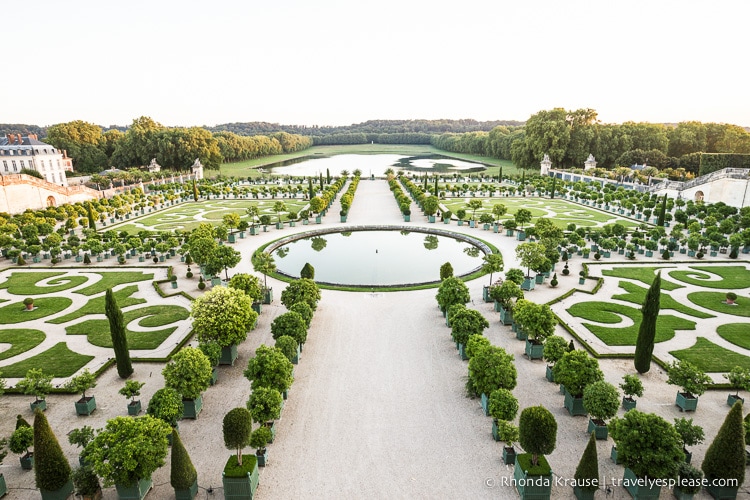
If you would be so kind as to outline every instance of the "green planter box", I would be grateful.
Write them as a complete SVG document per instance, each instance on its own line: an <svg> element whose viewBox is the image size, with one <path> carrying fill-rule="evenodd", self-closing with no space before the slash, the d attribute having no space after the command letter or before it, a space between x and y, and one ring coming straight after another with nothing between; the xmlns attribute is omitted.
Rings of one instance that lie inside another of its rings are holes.
<svg viewBox="0 0 750 500"><path fill-rule="evenodd" d="M608 429L606 425L602 425L598 424L591 418L589 420L587 433L590 434L594 432L597 440L607 440L608 436Z"/></svg>
<svg viewBox="0 0 750 500"><path fill-rule="evenodd" d="M33 452L29 452L19 457L20 465L23 470L32 470L34 461L33 456Z"/></svg>
<svg viewBox="0 0 750 500"><path fill-rule="evenodd" d="M220 365L233 365L238 356L237 345L233 344L222 348L220 360Z"/></svg>
<svg viewBox="0 0 750 500"><path fill-rule="evenodd" d="M530 277L526 277L521 285L521 289L525 291L530 291L534 289L535 287L536 281Z"/></svg>
<svg viewBox="0 0 750 500"><path fill-rule="evenodd" d="M263 290L263 296L262 303L265 304L271 304L273 300L273 289L271 288L267 288Z"/></svg>
<svg viewBox="0 0 750 500"><path fill-rule="evenodd" d="M128 415L135 416L139 415L142 409L141 400L130 402L127 406Z"/></svg>
<svg viewBox="0 0 750 500"><path fill-rule="evenodd" d="M488 395L484 393L482 393L480 397L480 404L482 408L484 416L489 416L489 409L488 404L489 400L488 399Z"/></svg>
<svg viewBox="0 0 750 500"><path fill-rule="evenodd" d="M504 308L498 301L494 301L494 311L499 312L505 312L505 310Z"/></svg>
<svg viewBox="0 0 750 500"><path fill-rule="evenodd" d="M236 238L235 234L229 234L228 237L228 241L231 245L231 243L236 243Z"/></svg>
<svg viewBox="0 0 750 500"><path fill-rule="evenodd" d="M323 216L319 215L315 217L315 220L317 224L321 224L322 222L322 217Z"/></svg>
<svg viewBox="0 0 750 500"><path fill-rule="evenodd" d="M516 488L522 500L549 500L550 498L552 485L554 481L552 475L529 475L523 468L521 464L522 458L530 454L522 454L517 456L515 461L514 476ZM546 462L544 457L540 456L538 460Z"/></svg>
<svg viewBox="0 0 750 500"><path fill-rule="evenodd" d="M503 325L507 326L513 324L513 315L511 311L507 311L503 309L500 313L500 321Z"/></svg>
<svg viewBox="0 0 750 500"><path fill-rule="evenodd" d="M542 274L537 274L535 277L535 283L538 284L543 284L545 276Z"/></svg>
<svg viewBox="0 0 750 500"><path fill-rule="evenodd" d="M176 289L178 288L178 284L177 281L171 281L171 287L172 289Z"/></svg>
<svg viewBox="0 0 750 500"><path fill-rule="evenodd" d="M183 418L196 419L200 413L202 409L203 403L201 394L197 398L193 399L183 399L184 410L183 413Z"/></svg>
<svg viewBox="0 0 750 500"><path fill-rule="evenodd" d="M637 402L636 400L627 397L623 397L622 403L622 407L627 411L631 410L636 408Z"/></svg>
<svg viewBox="0 0 750 500"><path fill-rule="evenodd" d="M512 229L506 229L506 236L508 236L512 237L514 234L514 230Z"/></svg>
<svg viewBox="0 0 750 500"><path fill-rule="evenodd" d="M547 365L546 367L546 371L545 376L547 380L553 383L555 382L555 379L553 369L551 366Z"/></svg>
<svg viewBox="0 0 750 500"><path fill-rule="evenodd" d="M218 379L218 369L215 365L212 369L212 374L210 382L211 387L212 386L216 384Z"/></svg>
<svg viewBox="0 0 750 500"><path fill-rule="evenodd" d="M462 361L463 360L467 360L469 359L465 351L465 345L461 343L460 342L458 349L459 355Z"/></svg>
<svg viewBox="0 0 750 500"><path fill-rule="evenodd" d="M66 500L70 495L73 491L73 483L71 478L62 488L52 491L41 489L40 490L42 500Z"/></svg>
<svg viewBox="0 0 750 500"><path fill-rule="evenodd" d="M738 491L738 487L716 486L709 485L705 487L707 491L715 500L732 500L737 498Z"/></svg>
<svg viewBox="0 0 750 500"><path fill-rule="evenodd" d="M119 500L142 500L153 486L152 480L149 476L149 478L139 480L135 483L131 485L125 485L115 484L115 485Z"/></svg>
<svg viewBox="0 0 750 500"><path fill-rule="evenodd" d="M649 486L645 481L641 483L631 469L625 468L623 479L623 485L631 496L632 497L637 500L644 500L651 499L658 500L661 492L661 486Z"/></svg>
<svg viewBox="0 0 750 500"><path fill-rule="evenodd" d="M516 465L516 450L512 447L503 447L502 458L503 462L507 465Z"/></svg>
<svg viewBox="0 0 750 500"><path fill-rule="evenodd" d="M1 472L0 475L0 498L6 495L7 493L7 485L3 474Z"/></svg>
<svg viewBox="0 0 750 500"><path fill-rule="evenodd" d="M618 454L616 446L613 445L611 449L610 457L614 464L618 465Z"/></svg>
<svg viewBox="0 0 750 500"><path fill-rule="evenodd" d="M579 280L579 285L584 285L586 280L586 278L580 277Z"/></svg>
<svg viewBox="0 0 750 500"><path fill-rule="evenodd" d="M543 355L543 344L535 340L531 340L527 338L525 348L525 353L530 360L538 359L542 359Z"/></svg>
<svg viewBox="0 0 750 500"><path fill-rule="evenodd" d="M340 214L340 222L343 223L347 222L347 216L341 216ZM431 221L434 222L434 221L435 220Z"/></svg>
<svg viewBox="0 0 750 500"><path fill-rule="evenodd" d="M212 279L211 277L211 285L214 286L219 286L223 283L221 283L221 278L217 277L213 277Z"/></svg>
<svg viewBox="0 0 750 500"><path fill-rule="evenodd" d="M494 440L495 441L499 442L500 440L498 424L497 419L493 419L492 424L492 436Z"/></svg>
<svg viewBox="0 0 750 500"><path fill-rule="evenodd" d="M33 412L37 409L35 408L39 408L43 411L46 411L47 407L46 400L42 399L40 400L36 400L30 404L31 411Z"/></svg>
<svg viewBox="0 0 750 500"><path fill-rule="evenodd" d="M729 394L727 400L727 405L731 407L733 406L736 401L741 401L741 404L744 404L744 398L740 397L737 395Z"/></svg>
<svg viewBox="0 0 750 500"><path fill-rule="evenodd" d="M574 494L577 500L593 500L595 497L596 490L592 491L587 490L583 490L576 485L574 488Z"/></svg>
<svg viewBox="0 0 750 500"><path fill-rule="evenodd" d="M222 480L225 500L251 500L258 486L259 476L257 462L257 457L254 455L243 455L243 466L246 460L253 460L253 465L252 472L248 472L246 477L227 477L226 473L222 473Z"/></svg>
<svg viewBox="0 0 750 500"><path fill-rule="evenodd" d="M404 222L410 222L410 215L403 215L403 218Z"/></svg>
<svg viewBox="0 0 750 500"><path fill-rule="evenodd" d="M82 398L75 403L77 415L90 415L96 408L96 401L94 396L90 396L85 398Z"/></svg>
<svg viewBox="0 0 750 500"><path fill-rule="evenodd" d="M690 411L695 411L697 408L698 398L688 394L678 392L676 398L675 404L680 408L680 410L685 412Z"/></svg>
<svg viewBox="0 0 750 500"><path fill-rule="evenodd" d="M519 230L518 229L516 236L517 240L520 241L525 241L526 239L526 235L525 231Z"/></svg>
<svg viewBox="0 0 750 500"><path fill-rule="evenodd" d="M283 223L281 222L277 222L275 226L277 230L278 229L283 229Z"/></svg>
<svg viewBox="0 0 750 500"><path fill-rule="evenodd" d="M583 397L575 397L569 393L569 391L565 388L564 399L564 406L568 411L571 416L584 415L588 415L583 405Z"/></svg>
<svg viewBox="0 0 750 500"><path fill-rule="evenodd" d="M674 490L673 491L673 496L678 500L691 500L693 499L695 494L691 493L687 493L683 491L682 490L679 486L675 486Z"/></svg>
<svg viewBox="0 0 750 500"><path fill-rule="evenodd" d="M482 293L483 301L486 302L492 302L493 299L489 296L489 286L483 286Z"/></svg>
<svg viewBox="0 0 750 500"><path fill-rule="evenodd" d="M268 458L268 448L266 448L262 454L258 451L256 451L256 457L258 465L258 467L263 467L267 464Z"/></svg>
<svg viewBox="0 0 750 500"><path fill-rule="evenodd" d="M181 490L175 489L175 494L176 500L192 500L197 496L198 489L197 478L190 487L189 489Z"/></svg>
<svg viewBox="0 0 750 500"><path fill-rule="evenodd" d="M262 310L262 302L253 302L251 307L253 311L254 311L259 314L261 314Z"/></svg>
<svg viewBox="0 0 750 500"><path fill-rule="evenodd" d="M520 328L516 328L516 339L526 341L527 339L527 334L519 327ZM513 324L516 325L516 323Z"/></svg>

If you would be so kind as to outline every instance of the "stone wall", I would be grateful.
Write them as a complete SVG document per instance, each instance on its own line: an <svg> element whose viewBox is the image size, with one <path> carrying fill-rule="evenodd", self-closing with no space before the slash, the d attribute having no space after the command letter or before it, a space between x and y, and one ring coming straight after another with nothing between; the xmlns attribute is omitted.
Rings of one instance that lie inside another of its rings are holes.
<svg viewBox="0 0 750 500"><path fill-rule="evenodd" d="M41 209L50 206L58 206L63 204L81 202L102 197L102 193L81 185L64 187L24 174L0 175L0 211L12 214L20 213L28 209Z"/></svg>

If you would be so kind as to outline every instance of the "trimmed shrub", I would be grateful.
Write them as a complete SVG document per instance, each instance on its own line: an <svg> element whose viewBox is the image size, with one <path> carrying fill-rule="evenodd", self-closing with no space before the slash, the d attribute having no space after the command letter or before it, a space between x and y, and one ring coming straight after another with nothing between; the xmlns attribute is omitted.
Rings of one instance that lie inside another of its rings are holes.
<svg viewBox="0 0 750 500"><path fill-rule="evenodd" d="M175 490L188 490L197 479L197 473L187 451L181 441L179 434L176 429L172 429L172 436L171 465L170 479L170 483Z"/></svg>
<svg viewBox="0 0 750 500"><path fill-rule="evenodd" d="M63 487L71 479L71 469L56 437L52 430L44 413L38 407L35 411L34 426L34 466L36 487L43 490L54 491Z"/></svg>
<svg viewBox="0 0 750 500"><path fill-rule="evenodd" d="M521 413L519 423L519 441L523 449L528 453L532 454L532 463L534 466L538 465L539 455L544 455L552 453L556 447L557 424L553 414L543 406L526 407Z"/></svg>
<svg viewBox="0 0 750 500"><path fill-rule="evenodd" d="M708 481L725 479L738 481L737 485L741 487L745 478L745 435L742 416L742 404L738 400L732 407L713 441L707 450L701 467Z"/></svg>
<svg viewBox="0 0 750 500"><path fill-rule="evenodd" d="M597 453L595 432L592 432L587 445L585 449L574 474L575 484L578 488L584 491L596 491L599 485L598 457Z"/></svg>

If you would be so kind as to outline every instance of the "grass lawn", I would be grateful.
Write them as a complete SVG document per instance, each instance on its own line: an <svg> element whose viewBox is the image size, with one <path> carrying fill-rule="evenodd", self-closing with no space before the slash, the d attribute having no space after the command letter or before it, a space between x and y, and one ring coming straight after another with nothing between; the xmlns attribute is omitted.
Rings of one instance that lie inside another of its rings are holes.
<svg viewBox="0 0 750 500"><path fill-rule="evenodd" d="M139 327L157 327L171 324L172 323L189 318L189 311L181 306L171 305L151 306L123 312L123 317L126 327L134 320ZM108 320L104 319L94 319L85 321L65 328L68 335L86 335L89 342L94 345L101 347L112 347L112 344ZM142 350L155 349L161 345L167 337L173 333L177 327L173 326L162 330L142 331L135 331L125 328L128 341L128 348L136 350Z"/></svg>
<svg viewBox="0 0 750 500"><path fill-rule="evenodd" d="M151 281L154 277L153 273L148 273L128 271L120 272L104 272L94 273L101 275L102 279L90 286L75 292L84 295L89 296L106 291L108 289L121 284L145 281Z"/></svg>
<svg viewBox="0 0 750 500"><path fill-rule="evenodd" d="M602 275L629 279L639 281L650 287L655 277L656 273L659 269L664 269L661 267L621 266L610 270L602 270ZM664 275L662 273L661 290L673 290L684 287L682 285L676 284L664 279Z"/></svg>
<svg viewBox="0 0 750 500"><path fill-rule="evenodd" d="M750 286L750 271L744 266L691 266L689 271L672 271L668 273L671 277L681 281L698 287L720 289L734 290L743 289ZM714 280L712 275L718 275L722 280Z"/></svg>
<svg viewBox="0 0 750 500"><path fill-rule="evenodd" d="M32 296L55 293L79 286L87 281L88 277L79 275L71 275L60 278L49 280L47 286L37 286L36 284L44 280L61 276L66 274L66 272L13 272L9 278L4 283L0 284L0 289L7 289L10 294L19 295Z"/></svg>
<svg viewBox="0 0 750 500"><path fill-rule="evenodd" d="M720 325L717 329L718 335L725 340L745 349L750 350L750 323L732 323L730 324L726 324Z"/></svg>
<svg viewBox="0 0 750 500"><path fill-rule="evenodd" d="M668 293L662 293L660 296L660 310L665 310L669 309L681 312L685 314L699 318L711 318L716 316L699 311L689 307L675 300ZM612 298L629 302L640 305L644 302L647 291L647 288L639 286L633 283L626 281L620 281L618 286L628 292L624 294L613 295Z"/></svg>
<svg viewBox="0 0 750 500"><path fill-rule="evenodd" d="M91 299L82 307L66 315L46 321L49 323L56 324L61 324L78 318L88 314L105 314L105 296L104 295ZM123 308L134 305L145 303L145 299L131 297L132 294L138 291L138 285L130 285L114 292L114 296L119 307Z"/></svg>
<svg viewBox="0 0 750 500"><path fill-rule="evenodd" d="M7 344L11 344L11 348L0 352L0 360L7 359L27 351L39 345L46 337L43 331L29 329L9 329L5 330L0 330L0 343ZM0 374L4 374L5 369L0 367Z"/></svg>
<svg viewBox="0 0 750 500"><path fill-rule="evenodd" d="M16 302L0 307L0 325L15 324L38 319L55 314L69 307L72 303L71 299L64 297L43 297L34 299L34 305L35 309L28 311L22 301Z"/></svg>
<svg viewBox="0 0 750 500"><path fill-rule="evenodd" d="M669 352L677 359L689 361L705 372L729 372L733 367L738 366L746 369L750 369L750 357L740 354L724 348L713 343L703 337L698 337L696 343L691 347L686 349Z"/></svg>
<svg viewBox="0 0 750 500"><path fill-rule="evenodd" d="M60 342L51 348L35 356L7 366L2 367L2 373L3 377L14 378L20 378L24 377L29 369L42 367L44 373L54 375L54 377L69 377L75 373L94 358L94 356L88 356L77 353L70 350L65 342Z"/></svg>
<svg viewBox="0 0 750 500"><path fill-rule="evenodd" d="M590 331L608 345L612 346L625 345L635 345L641 320L641 312L634 308L616 303L589 301L575 304L567 310L573 316L588 320L611 324L615 323L614 318L621 322L617 314L627 316L635 323L631 326L620 328L613 328L587 323L583 323ZM694 330L697 323L671 315L660 315L657 321L655 342L664 342L674 337L676 330ZM606 321L601 321L602 317Z"/></svg>
<svg viewBox="0 0 750 500"><path fill-rule="evenodd" d="M688 294L688 299L695 304L710 310L731 315L745 317L750 317L750 299L746 297L737 296L736 305L729 305L725 303L726 297L724 292L716 292L700 291Z"/></svg>

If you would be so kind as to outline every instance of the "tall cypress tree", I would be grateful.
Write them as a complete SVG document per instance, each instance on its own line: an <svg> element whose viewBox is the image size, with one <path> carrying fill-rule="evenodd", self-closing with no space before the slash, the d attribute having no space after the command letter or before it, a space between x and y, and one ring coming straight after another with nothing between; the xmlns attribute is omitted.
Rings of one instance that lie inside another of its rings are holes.
<svg viewBox="0 0 750 500"><path fill-rule="evenodd" d="M189 456L187 451L182 443L178 432L173 427L172 434L171 467L170 480L172 487L176 490L189 490L197 478L197 472Z"/></svg>
<svg viewBox="0 0 750 500"><path fill-rule="evenodd" d="M106 290L105 303L105 312L109 322L111 336L117 367L118 375L124 379L128 378L133 372L127 341L126 332L122 313L115 299L111 288Z"/></svg>
<svg viewBox="0 0 750 500"><path fill-rule="evenodd" d="M329 184L331 183L331 178L329 169L327 167L326 172L326 183Z"/></svg>
<svg viewBox="0 0 750 500"><path fill-rule="evenodd" d="M87 203L87 207L88 225L90 229L92 229L96 230L96 225L95 220L93 214L93 209L91 203Z"/></svg>
<svg viewBox="0 0 750 500"><path fill-rule="evenodd" d="M193 184L192 186L194 202L195 200L197 203L199 196L199 192L196 184L196 180L194 178L193 180Z"/></svg>
<svg viewBox="0 0 750 500"><path fill-rule="evenodd" d="M739 487L743 484L745 477L745 433L742 416L742 403L739 401L734 404L706 453L701 467L707 480L712 481L718 479L736 479Z"/></svg>
<svg viewBox="0 0 750 500"><path fill-rule="evenodd" d="M666 209L667 201L667 196L665 193L662 203L660 207L657 221L657 225L660 226L664 226L665 222Z"/></svg>
<svg viewBox="0 0 750 500"><path fill-rule="evenodd" d="M599 480L598 461L595 432L592 432L590 438L577 467L574 476L576 486L581 490L595 492L599 486Z"/></svg>
<svg viewBox="0 0 750 500"><path fill-rule="evenodd" d="M552 185L551 190L551 199L554 199L555 197L556 185L556 177L553 177Z"/></svg>
<svg viewBox="0 0 750 500"><path fill-rule="evenodd" d="M308 180L308 184L309 198L311 201L314 196L314 193L312 181L312 177L309 177Z"/></svg>
<svg viewBox="0 0 750 500"><path fill-rule="evenodd" d="M636 343L634 363L635 369L641 374L649 371L653 352L656 332L656 323L660 307L660 295L661 277L659 271L647 293L641 309L642 314L642 318Z"/></svg>
<svg viewBox="0 0 750 500"><path fill-rule="evenodd" d="M64 487L69 481L71 477L71 469L57 439L49 425L45 414L38 408L35 412L34 425L34 465L36 485L40 489L50 491L57 491ZM69 488L72 492L72 483Z"/></svg>

